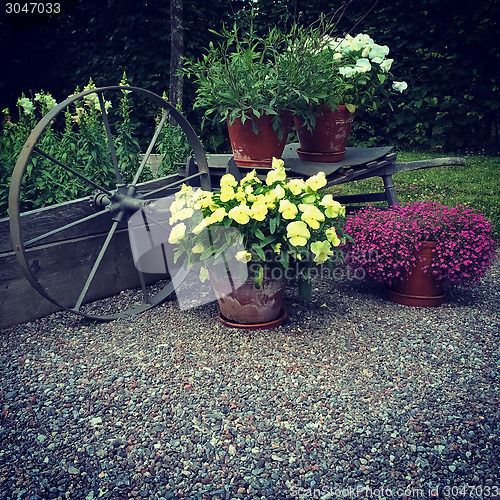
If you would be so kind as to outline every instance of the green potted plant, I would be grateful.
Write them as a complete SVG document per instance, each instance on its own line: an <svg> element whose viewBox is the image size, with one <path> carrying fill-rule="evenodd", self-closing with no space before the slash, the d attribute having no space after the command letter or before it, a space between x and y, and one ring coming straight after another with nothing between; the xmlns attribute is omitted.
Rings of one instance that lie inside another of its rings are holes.
<svg viewBox="0 0 500 500"><path fill-rule="evenodd" d="M342 37L329 36L334 27L322 25L307 29L295 27L290 38L290 48L286 56L287 64L290 69L289 87L295 97L294 102L289 106L294 110L296 128L301 146L298 152L302 159L312 161L333 162L342 160L356 109L366 109L376 111L382 101L389 100L392 93L404 91L407 87L406 82L393 81L393 76L390 71L393 60L388 58L389 46L379 45L367 34L349 35Z"/></svg>
<svg viewBox="0 0 500 500"><path fill-rule="evenodd" d="M249 31L241 32L236 23L230 28L224 27L221 33L215 33L222 39L216 43L211 42L205 54L198 60L186 60L182 71L187 76L193 78L197 86L194 107L205 109L205 118L210 117L216 122L223 122L227 123L231 145L236 163L240 166L261 167L271 167L272 157L281 157L292 122L292 117L287 108L287 93L281 73L281 67L278 55L283 46L285 39L282 33L276 29L271 30L267 35L262 37L257 35L251 22Z"/></svg>
<svg viewBox="0 0 500 500"><path fill-rule="evenodd" d="M236 323L267 323L276 319L280 313L284 289L287 279L298 279L310 285L310 270L319 266L332 266L336 248L345 243L348 237L343 231L345 208L328 194L318 192L327 183L323 172L306 179L287 179L282 160L273 159L273 166L263 181L252 170L238 183L230 173L222 177L220 191L210 192L183 187L170 207L172 228L167 241L174 246L174 259L184 258L186 266L198 269L202 280L210 277L217 296L223 317ZM228 253L232 249L235 260L243 264L245 271L240 278L232 271L230 291L220 292L218 283L228 274ZM250 303L251 294L265 296ZM271 302L272 312L265 310Z"/></svg>
<svg viewBox="0 0 500 500"><path fill-rule="evenodd" d="M345 229L355 239L346 246L347 255L345 261L348 266L362 270L366 278L385 285L391 300L408 305L425 306L439 306L443 298L443 286L457 285L466 286L477 283L491 265L496 256L498 245L493 236L492 224L479 212L463 205L453 208L428 201L403 204L383 211L369 206L348 219Z"/></svg>

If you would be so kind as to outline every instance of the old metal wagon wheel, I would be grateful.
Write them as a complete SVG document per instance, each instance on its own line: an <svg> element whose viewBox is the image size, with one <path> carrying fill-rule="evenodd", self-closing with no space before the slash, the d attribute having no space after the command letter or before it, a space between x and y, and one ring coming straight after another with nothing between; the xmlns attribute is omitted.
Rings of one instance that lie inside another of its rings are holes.
<svg viewBox="0 0 500 500"><path fill-rule="evenodd" d="M152 92L135 87L114 86L91 89L70 97L49 111L33 129L20 154L13 172L9 196L9 212L12 244L23 273L37 292L57 306L92 319L109 320L140 313L158 304L169 296L187 273L180 267L176 270L164 270L153 275L138 271L134 265L127 229L128 219L149 201L174 194L184 182L210 191L210 174L204 150L196 134L188 122L169 102ZM150 155L155 152L166 124L171 128L172 118L184 133L193 155L187 161L185 175L176 174L142 183ZM106 153L99 160L99 169L90 169L90 158L96 154L89 145L89 152L82 151L85 145L78 144L73 158L45 148L55 130L61 131L72 120L84 119L85 112L94 118L94 130L100 130ZM136 138L144 147L145 155L137 159L132 171L124 172L121 160L120 142L117 138L124 115L117 112L125 94L131 106L130 116L139 115L135 123L141 123L141 137ZM30 220L37 218L38 224L26 224L24 207L30 202L28 187L42 178L46 194L52 178L55 185L63 179L66 187L75 193L75 200L59 203L55 200L54 212L45 209L29 210ZM76 271L54 281L54 271L59 261L74 262ZM117 296L101 305L99 299L106 297L100 289L109 290L110 281ZM76 164L74 158L86 158L84 164ZM108 177L103 176L103 171L109 173ZM92 245L88 245L89 238L93 240Z"/></svg>

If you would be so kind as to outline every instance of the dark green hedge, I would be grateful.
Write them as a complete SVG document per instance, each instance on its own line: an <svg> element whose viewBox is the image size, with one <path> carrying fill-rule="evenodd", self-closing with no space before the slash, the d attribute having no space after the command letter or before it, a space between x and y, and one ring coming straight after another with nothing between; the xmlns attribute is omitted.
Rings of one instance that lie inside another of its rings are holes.
<svg viewBox="0 0 500 500"><path fill-rule="evenodd" d="M348 31L357 23L352 32L367 32L379 43L389 45L394 59L393 73L401 80L406 80L411 88L401 96L396 111L386 109L374 116L358 114L354 139L359 144L393 144L414 148L440 148L458 151L498 151L500 64L499 35L500 1L484 0L473 3L448 0L354 0L349 2L339 25L339 32ZM61 16L38 26L14 32L3 12L0 49L3 56L2 73L9 76L0 81L0 108L13 107L19 94L47 90L60 101L73 91L76 85L84 86L91 76L98 85L118 84L125 69L131 83L162 93L168 88L170 45L169 41L170 3L163 0L143 2L125 2L117 0L82 0L73 7L74 2L61 2L72 7ZM256 3L245 0L214 0L210 1L184 0L186 55L197 56L213 37L208 30L240 16L242 8L257 4L262 29L271 24L283 25L285 19L297 16L305 24L312 22L320 15L335 12L341 5L325 0L262 0ZM201 121L200 115L189 110L193 92L192 86L186 81L184 112L196 127ZM218 141L218 131L204 131L207 148Z"/></svg>

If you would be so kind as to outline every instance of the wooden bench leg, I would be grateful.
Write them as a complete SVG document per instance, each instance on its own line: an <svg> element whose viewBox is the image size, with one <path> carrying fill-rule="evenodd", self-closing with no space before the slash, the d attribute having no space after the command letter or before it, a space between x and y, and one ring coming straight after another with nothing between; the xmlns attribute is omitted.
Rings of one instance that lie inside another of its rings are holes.
<svg viewBox="0 0 500 500"><path fill-rule="evenodd" d="M235 162L233 157L232 156L229 160L226 170L226 173L232 174L235 178L238 183L242 180L243 176L239 168Z"/></svg>
<svg viewBox="0 0 500 500"><path fill-rule="evenodd" d="M391 206L399 203L399 202L395 185L391 175L383 175L382 178L387 201L389 206Z"/></svg>

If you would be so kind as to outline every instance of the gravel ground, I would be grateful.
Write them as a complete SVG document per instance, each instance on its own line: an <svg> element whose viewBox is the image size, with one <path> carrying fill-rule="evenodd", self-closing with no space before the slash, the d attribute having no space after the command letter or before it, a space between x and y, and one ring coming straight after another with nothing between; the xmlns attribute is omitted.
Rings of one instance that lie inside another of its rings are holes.
<svg viewBox="0 0 500 500"><path fill-rule="evenodd" d="M67 313L59 313L0 332L0 499L173 498L177 499L408 498L500 498L500 404L500 265L496 265L475 290L451 290L440 308L411 308L386 301L381 288L354 281L320 282L311 306L300 305L290 289L287 293L288 322L278 329L249 332L224 327L218 320L216 303L182 312L174 299L136 318L97 324Z"/></svg>

